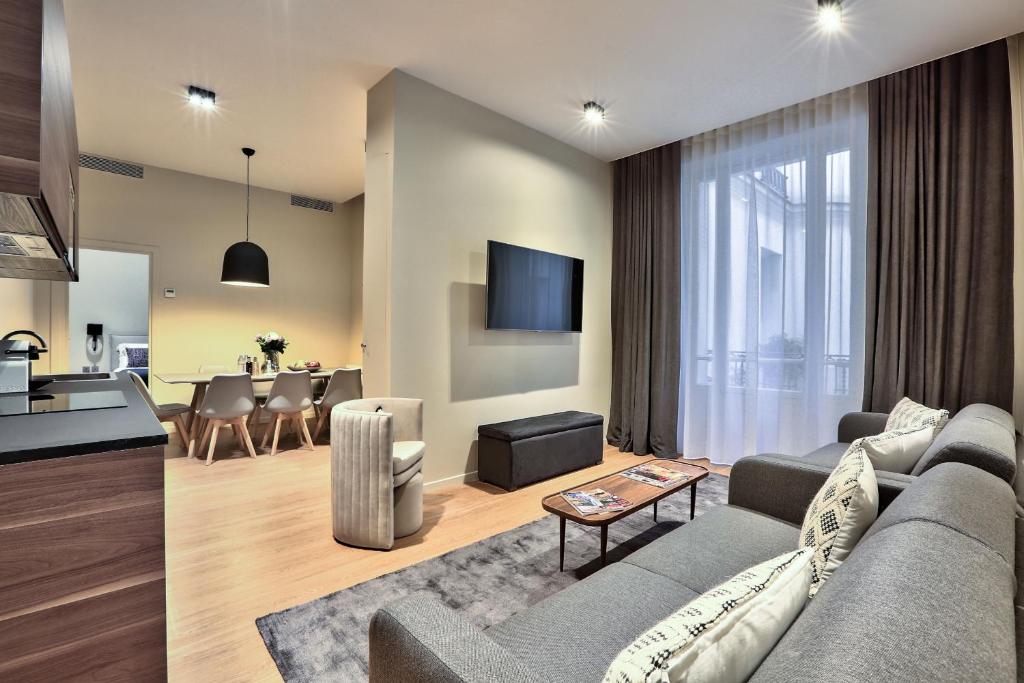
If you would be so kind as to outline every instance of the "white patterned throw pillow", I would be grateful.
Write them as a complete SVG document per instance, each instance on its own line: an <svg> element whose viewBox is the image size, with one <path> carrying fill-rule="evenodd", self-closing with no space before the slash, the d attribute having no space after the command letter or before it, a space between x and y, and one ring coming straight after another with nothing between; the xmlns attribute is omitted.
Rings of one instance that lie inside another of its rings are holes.
<svg viewBox="0 0 1024 683"><path fill-rule="evenodd" d="M876 520L878 511L878 488L874 470L864 449L852 444L812 501L805 515L801 531L802 545L813 552L811 559L812 576L809 596L813 597L824 582L847 557L868 527Z"/></svg>
<svg viewBox="0 0 1024 683"><path fill-rule="evenodd" d="M915 402L907 397L903 397L896 405L890 413L886 423L885 431L911 427L929 426L933 427L933 438L938 435L949 419L949 411L945 409L933 409Z"/></svg>
<svg viewBox="0 0 1024 683"><path fill-rule="evenodd" d="M852 445L863 448L875 470L909 474L934 440L934 428L930 424L921 426L900 428L855 440Z"/></svg>
<svg viewBox="0 0 1024 683"><path fill-rule="evenodd" d="M743 681L749 678L796 618L807 601L811 575L809 550L797 550L756 565L701 595L644 633L618 654L605 674L604 683L677 683L683 681L694 683L727 683Z"/></svg>

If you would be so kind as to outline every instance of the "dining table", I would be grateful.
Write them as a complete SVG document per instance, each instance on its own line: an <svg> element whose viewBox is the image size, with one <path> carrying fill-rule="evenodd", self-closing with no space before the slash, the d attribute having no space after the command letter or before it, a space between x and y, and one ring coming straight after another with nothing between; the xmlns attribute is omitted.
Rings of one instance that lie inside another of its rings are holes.
<svg viewBox="0 0 1024 683"><path fill-rule="evenodd" d="M155 373L154 377L167 384L191 384L194 388L186 425L189 430L189 440L198 439L201 420L197 419L197 411L202 405L208 385L214 376L225 373L221 372L187 372L181 373L167 372ZM309 370L312 379L329 379L337 368L322 367L315 370ZM257 373L252 375L252 381L255 383L272 382L278 373Z"/></svg>

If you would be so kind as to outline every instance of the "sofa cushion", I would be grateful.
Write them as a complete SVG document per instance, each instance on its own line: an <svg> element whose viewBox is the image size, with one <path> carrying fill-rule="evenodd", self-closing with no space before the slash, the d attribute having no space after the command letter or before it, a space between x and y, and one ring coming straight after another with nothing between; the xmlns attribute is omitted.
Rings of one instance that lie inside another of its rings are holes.
<svg viewBox="0 0 1024 683"><path fill-rule="evenodd" d="M1005 410L986 404L972 404L959 411L946 425L916 465L910 474L918 475L939 464L946 462L960 462L969 464L987 471L1010 483L1014 480L1016 472L1016 438L1013 418Z"/></svg>
<svg viewBox="0 0 1024 683"><path fill-rule="evenodd" d="M425 452L425 443L421 441L398 441L393 444L392 452L393 460L393 473L396 474L402 473L413 466L421 460Z"/></svg>
<svg viewBox="0 0 1024 683"><path fill-rule="evenodd" d="M425 443L421 441L398 441L393 444L392 450L393 476L393 486L397 488L405 484L422 469L422 460L425 453Z"/></svg>
<svg viewBox="0 0 1024 683"><path fill-rule="evenodd" d="M949 411L945 409L933 409L918 403L905 396L896 405L890 413L885 426L885 431L890 431L902 428L922 426L929 426L933 428L935 436L943 429L949 418Z"/></svg>
<svg viewBox="0 0 1024 683"><path fill-rule="evenodd" d="M713 508L690 522L631 554L622 561L671 579L697 593L702 593L743 570L798 546L799 533L796 526L762 514L731 505L720 505Z"/></svg>
<svg viewBox="0 0 1024 683"><path fill-rule="evenodd" d="M619 562L609 566L553 595L502 623L491 627L485 633L545 681L600 681L614 657L640 634L698 595L667 578L635 566Z"/></svg>
<svg viewBox="0 0 1024 683"><path fill-rule="evenodd" d="M900 428L855 440L852 445L863 448L873 467L878 470L904 474L909 474L932 443L934 436L934 428L929 425Z"/></svg>
<svg viewBox="0 0 1024 683"><path fill-rule="evenodd" d="M514 441L596 425L603 425L603 416L596 414L573 411L567 411L558 413L478 426L478 434L505 441Z"/></svg>
<svg viewBox="0 0 1024 683"><path fill-rule="evenodd" d="M1014 523L1016 503L1013 491L1006 483L988 473L971 466L959 463L947 463L930 470L913 482L878 518L864 536L864 540L898 524L917 519L928 520L964 535L993 550L1010 564L1014 563L1015 543Z"/></svg>
<svg viewBox="0 0 1024 683"><path fill-rule="evenodd" d="M812 573L810 596L814 595L854 548L867 528L876 520L878 513L878 487L873 468L864 450L854 444L830 475L808 507L801 530L801 544L813 552L811 561Z"/></svg>
<svg viewBox="0 0 1024 683"><path fill-rule="evenodd" d="M789 552L745 570L690 602L639 636L614 659L604 678L607 683L646 683L652 681L743 681L749 677L782 636L807 602L810 583L810 550L803 549Z"/></svg>
<svg viewBox="0 0 1024 683"><path fill-rule="evenodd" d="M840 442L836 443L830 443L812 451L801 459L811 463L821 465L830 468L834 468L848 449L850 444Z"/></svg>
<svg viewBox="0 0 1024 683"><path fill-rule="evenodd" d="M1014 570L1004 554L1013 550L1014 497L1008 485L991 475L965 465L945 464L916 479L887 509L795 622L751 679L755 681L821 682L823 671L833 681L1011 681L1015 680Z"/></svg>

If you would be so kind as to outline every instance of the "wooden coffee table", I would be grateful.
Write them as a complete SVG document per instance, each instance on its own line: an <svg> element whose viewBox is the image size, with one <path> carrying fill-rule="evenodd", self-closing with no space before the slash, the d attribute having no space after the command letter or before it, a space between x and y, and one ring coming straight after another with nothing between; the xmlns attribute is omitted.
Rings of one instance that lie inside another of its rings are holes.
<svg viewBox="0 0 1024 683"><path fill-rule="evenodd" d="M657 522L657 502L685 488L690 488L690 520L694 518L696 497L696 484L710 474L705 468L668 459L652 458L620 471L545 497L542 501L542 508L560 518L560 552L559 571L563 571L564 565L566 520L570 520L580 525L601 527L601 565L606 565L608 525L617 521L653 504L654 508L654 521ZM631 507L621 511L585 516L579 513L561 494L565 492L597 489L601 489L630 501ZM622 476L622 472L647 463L653 463L688 474L691 478L666 488L662 488Z"/></svg>

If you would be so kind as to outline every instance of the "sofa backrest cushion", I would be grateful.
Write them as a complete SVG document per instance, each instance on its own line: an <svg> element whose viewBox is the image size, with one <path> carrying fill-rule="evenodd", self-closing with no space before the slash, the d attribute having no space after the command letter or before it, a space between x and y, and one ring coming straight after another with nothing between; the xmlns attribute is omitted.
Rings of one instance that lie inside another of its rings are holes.
<svg viewBox="0 0 1024 683"><path fill-rule="evenodd" d="M1004 410L987 404L972 404L959 411L945 426L911 472L914 476L919 475L937 465L947 462L961 462L980 468L1012 483L1016 473L1015 427L1012 416Z"/></svg>
<svg viewBox="0 0 1024 683"><path fill-rule="evenodd" d="M755 681L820 681L823 675L838 681L893 680L910 681L961 680L1015 681L1016 663L1014 608L1014 497L1010 486L996 477L966 465L949 463L937 466L918 478L890 505L808 606L750 680Z"/></svg>

